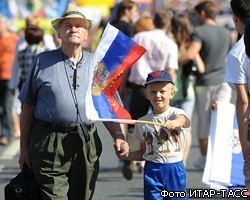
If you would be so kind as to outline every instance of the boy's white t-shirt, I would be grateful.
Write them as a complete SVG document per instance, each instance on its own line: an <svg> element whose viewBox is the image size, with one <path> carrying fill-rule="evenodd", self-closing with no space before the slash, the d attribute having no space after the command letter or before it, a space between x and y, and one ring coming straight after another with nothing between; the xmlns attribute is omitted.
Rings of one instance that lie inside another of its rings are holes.
<svg viewBox="0 0 250 200"><path fill-rule="evenodd" d="M161 126L153 124L136 123L133 134L133 136L141 142L146 143L146 150L143 156L145 160L157 163L173 163L178 162L183 160L183 154L185 146L185 139L186 137L184 128L177 128L171 132ZM164 113L157 115L150 113L140 118L139 120L152 121L159 123L164 123L168 120L173 120L179 115L184 115L187 119L188 117L184 110L177 108L173 107L169 107Z"/></svg>

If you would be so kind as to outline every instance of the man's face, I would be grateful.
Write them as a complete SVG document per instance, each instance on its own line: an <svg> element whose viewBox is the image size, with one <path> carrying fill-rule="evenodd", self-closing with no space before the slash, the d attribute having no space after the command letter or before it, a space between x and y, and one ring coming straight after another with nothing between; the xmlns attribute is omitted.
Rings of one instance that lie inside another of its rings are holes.
<svg viewBox="0 0 250 200"><path fill-rule="evenodd" d="M137 6L133 6L131 9L127 9L127 12L126 13L131 23L135 23L138 19L139 15L138 7Z"/></svg>
<svg viewBox="0 0 250 200"><path fill-rule="evenodd" d="M88 34L88 28L84 20L75 18L76 19L65 19L62 21L58 30L58 36L62 41L62 43L67 44L82 45L85 40L87 40Z"/></svg>

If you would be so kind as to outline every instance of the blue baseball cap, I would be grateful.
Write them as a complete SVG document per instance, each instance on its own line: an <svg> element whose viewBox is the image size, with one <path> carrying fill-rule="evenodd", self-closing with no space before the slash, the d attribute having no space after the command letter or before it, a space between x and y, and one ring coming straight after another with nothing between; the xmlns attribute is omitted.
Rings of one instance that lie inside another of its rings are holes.
<svg viewBox="0 0 250 200"><path fill-rule="evenodd" d="M146 80L145 85L146 86L151 83L158 82L168 82L174 84L172 79L170 75L167 71L163 70L161 71L154 71L148 74L148 76Z"/></svg>

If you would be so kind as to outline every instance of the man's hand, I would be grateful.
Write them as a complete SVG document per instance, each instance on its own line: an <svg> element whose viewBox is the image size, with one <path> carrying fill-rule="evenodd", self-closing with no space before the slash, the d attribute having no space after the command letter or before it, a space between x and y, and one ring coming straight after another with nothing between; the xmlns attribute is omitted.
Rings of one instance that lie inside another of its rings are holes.
<svg viewBox="0 0 250 200"><path fill-rule="evenodd" d="M111 135L114 139L114 143L113 145L116 152L117 157L121 159L125 159L128 156L129 152L129 147L127 143L125 138L125 134L122 132L122 128L120 124L109 122L104 122L104 124L107 129Z"/></svg>
<svg viewBox="0 0 250 200"><path fill-rule="evenodd" d="M213 111L217 109L218 107L218 103L215 101L213 101L211 107L211 108Z"/></svg>
<svg viewBox="0 0 250 200"><path fill-rule="evenodd" d="M19 158L18 162L21 170L22 170L25 163L26 163L29 168L31 168L30 158L28 150L22 150L21 149Z"/></svg>
<svg viewBox="0 0 250 200"><path fill-rule="evenodd" d="M246 159L250 160L250 142L248 141L243 141L245 142L241 142L241 145L244 159Z"/></svg>

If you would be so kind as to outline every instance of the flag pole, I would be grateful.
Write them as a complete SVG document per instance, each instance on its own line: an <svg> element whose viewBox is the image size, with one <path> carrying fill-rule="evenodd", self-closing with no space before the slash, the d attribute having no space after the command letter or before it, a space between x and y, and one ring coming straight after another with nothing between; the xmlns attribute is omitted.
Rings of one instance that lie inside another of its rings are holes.
<svg viewBox="0 0 250 200"><path fill-rule="evenodd" d="M153 121L137 120L124 119L120 119L104 118L100 118L98 119L89 119L90 122L96 122L98 121L103 122L107 121L105 122L112 122L124 124L133 124L137 123L150 124L161 126L165 125L162 123L155 122Z"/></svg>
<svg viewBox="0 0 250 200"><path fill-rule="evenodd" d="M136 120L135 119L135 123L139 123L152 124L161 126L165 126L164 125L163 123L160 123L152 121Z"/></svg>

